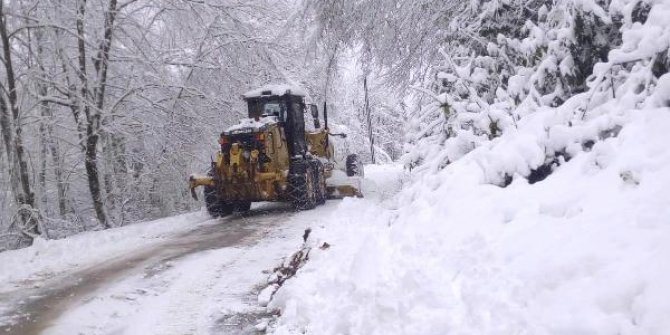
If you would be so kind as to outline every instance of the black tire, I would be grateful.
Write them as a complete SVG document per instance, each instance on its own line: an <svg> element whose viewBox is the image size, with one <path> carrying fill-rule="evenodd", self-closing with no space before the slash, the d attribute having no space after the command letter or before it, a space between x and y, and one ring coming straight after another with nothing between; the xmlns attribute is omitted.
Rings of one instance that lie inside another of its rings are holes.
<svg viewBox="0 0 670 335"><path fill-rule="evenodd" d="M252 203L248 201L238 201L240 202L236 202L234 207L235 211L237 211L243 213L250 211L251 205Z"/></svg>
<svg viewBox="0 0 670 335"><path fill-rule="evenodd" d="M314 179L315 185L314 187L316 192L316 204L321 205L326 202L327 194L325 171L323 164L319 161L315 161L314 168L315 175Z"/></svg>
<svg viewBox="0 0 670 335"><path fill-rule="evenodd" d="M354 176L358 176L363 177L364 175L364 168L362 163L359 158L356 154L351 154L347 156L346 161L346 172L347 176L351 177Z"/></svg>
<svg viewBox="0 0 670 335"><path fill-rule="evenodd" d="M291 162L291 165L288 180L288 195L293 206L297 210L306 210L313 209L316 205L316 194L314 178L315 175L311 164L301 159Z"/></svg>
<svg viewBox="0 0 670 335"><path fill-rule="evenodd" d="M234 205L231 203L225 202L220 199L218 192L215 187L211 186L204 186L204 197L206 208L209 214L213 217L219 217L228 215L232 213L234 209Z"/></svg>

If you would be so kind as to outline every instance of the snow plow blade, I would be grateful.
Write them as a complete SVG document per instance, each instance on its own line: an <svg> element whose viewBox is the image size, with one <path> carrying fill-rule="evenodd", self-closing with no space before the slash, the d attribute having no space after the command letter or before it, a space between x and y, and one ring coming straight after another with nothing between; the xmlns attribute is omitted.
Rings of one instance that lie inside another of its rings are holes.
<svg viewBox="0 0 670 335"><path fill-rule="evenodd" d="M209 176L205 176L191 175L189 178L189 182L191 194L193 198L193 199L198 200L197 195L195 191L196 188L200 186L214 186L215 184L214 178Z"/></svg>
<svg viewBox="0 0 670 335"><path fill-rule="evenodd" d="M334 186L328 185L327 188L328 195L328 199L342 199L346 197L352 197L363 198L362 192L357 188L351 185L342 185Z"/></svg>

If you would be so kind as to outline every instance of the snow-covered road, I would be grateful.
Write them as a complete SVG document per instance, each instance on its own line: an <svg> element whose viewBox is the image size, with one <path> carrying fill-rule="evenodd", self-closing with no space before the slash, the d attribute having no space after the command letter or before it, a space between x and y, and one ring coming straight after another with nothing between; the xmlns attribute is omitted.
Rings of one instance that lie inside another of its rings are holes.
<svg viewBox="0 0 670 335"><path fill-rule="evenodd" d="M0 255L3 283L0 287L0 330L5 334L166 334L252 333L259 320L266 316L266 310L257 305L257 293L264 283L268 272L286 256L301 246L303 229L318 223L336 208L338 201L330 201L325 205L314 210L295 214L285 205L265 204L255 207L251 214L211 220L203 212L125 227L112 231L96 232L61 241L42 241L43 245ZM2 257L12 258L13 263L2 263Z"/></svg>

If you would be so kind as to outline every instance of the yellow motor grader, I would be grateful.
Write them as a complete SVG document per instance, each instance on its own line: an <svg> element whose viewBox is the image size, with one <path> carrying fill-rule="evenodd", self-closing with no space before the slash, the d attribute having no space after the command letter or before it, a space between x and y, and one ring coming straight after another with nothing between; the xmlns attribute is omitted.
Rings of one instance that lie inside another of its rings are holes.
<svg viewBox="0 0 670 335"><path fill-rule="evenodd" d="M195 189L199 186L204 186L204 198L207 210L213 217L227 215L235 211L249 211L252 202L271 201L291 202L296 210L311 209L325 202L327 198L336 198L346 196L362 196L360 189L360 180L363 174L363 167L356 154L347 155L344 161L336 159L334 145L347 135L331 133L328 127L327 108L324 103L322 128L317 105L305 105L305 94L301 89L285 85L268 85L243 94L248 107L248 118L222 132L218 140L220 147L206 176L192 175L189 180L192 196L197 200ZM306 131L305 116L309 112L313 120L313 131ZM335 168L343 165L342 170Z"/></svg>

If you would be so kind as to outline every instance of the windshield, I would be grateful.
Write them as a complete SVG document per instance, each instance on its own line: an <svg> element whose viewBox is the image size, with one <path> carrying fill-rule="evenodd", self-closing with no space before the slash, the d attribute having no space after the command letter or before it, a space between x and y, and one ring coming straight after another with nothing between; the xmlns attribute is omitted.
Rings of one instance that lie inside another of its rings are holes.
<svg viewBox="0 0 670 335"><path fill-rule="evenodd" d="M267 99L257 100L248 100L249 118L256 118L270 116L275 116L283 121L286 108L284 102L278 99L273 99L271 100Z"/></svg>
<svg viewBox="0 0 670 335"><path fill-rule="evenodd" d="M281 110L281 106L280 103L276 102L266 102L262 107L262 111L261 116L279 116Z"/></svg>

